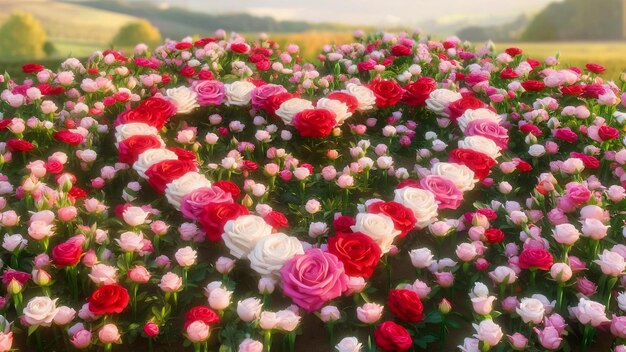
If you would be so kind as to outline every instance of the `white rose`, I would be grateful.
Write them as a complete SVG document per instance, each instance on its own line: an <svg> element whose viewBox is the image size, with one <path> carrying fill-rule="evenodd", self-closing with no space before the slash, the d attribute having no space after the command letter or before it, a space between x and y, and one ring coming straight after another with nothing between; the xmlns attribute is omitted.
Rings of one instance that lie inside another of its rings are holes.
<svg viewBox="0 0 626 352"><path fill-rule="evenodd" d="M337 125L342 125L345 120L352 116L352 113L348 111L348 106L344 103L338 100L325 98L322 98L317 101L316 108L321 109L325 109L335 113L335 117Z"/></svg>
<svg viewBox="0 0 626 352"><path fill-rule="evenodd" d="M352 83L346 84L346 88L343 92L353 95L357 99L358 103L357 110L360 111L364 111L372 109L375 103L376 98L372 90L365 86Z"/></svg>
<svg viewBox="0 0 626 352"><path fill-rule="evenodd" d="M458 148L471 149L483 153L496 160L500 155L500 149L493 140L482 136L469 136L458 142Z"/></svg>
<svg viewBox="0 0 626 352"><path fill-rule="evenodd" d="M153 135L158 137L164 147L163 141L158 136L158 130L154 127L144 123L139 123L136 122L132 123L121 124L115 128L116 148L120 142L130 137L137 135Z"/></svg>
<svg viewBox="0 0 626 352"><path fill-rule="evenodd" d="M517 278L515 271L511 268L507 266L499 266L489 273L489 277L496 283L502 283L511 284L515 282Z"/></svg>
<svg viewBox="0 0 626 352"><path fill-rule="evenodd" d="M529 155L533 156L534 157L539 157L545 154L546 151L544 146L540 144L534 144L529 147L529 152L528 150Z"/></svg>
<svg viewBox="0 0 626 352"><path fill-rule="evenodd" d="M23 310L23 319L28 325L35 326L44 326L48 327L51 326L53 319L59 310L56 306L57 299L53 300L45 296L39 296L31 299Z"/></svg>
<svg viewBox="0 0 626 352"><path fill-rule="evenodd" d="M299 98L294 98L284 101L280 106L274 113L281 118L286 125L290 125L294 117L300 112L307 109L313 109L314 107L312 103L308 100Z"/></svg>
<svg viewBox="0 0 626 352"><path fill-rule="evenodd" d="M243 215L233 220L229 220L224 227L224 233L222 237L226 246L230 251L231 255L239 259L247 255L252 249L256 243L256 242L272 233L272 227L266 223L264 219L255 215Z"/></svg>
<svg viewBox="0 0 626 352"><path fill-rule="evenodd" d="M450 103L462 98L462 94L446 89L436 89L430 93L429 97L426 101L427 108L432 111L441 116L448 116L447 108Z"/></svg>
<svg viewBox="0 0 626 352"><path fill-rule="evenodd" d="M250 266L253 270L262 275L277 275L285 262L293 257L297 254L303 254L304 250L302 244L297 238L281 233L276 233L258 240L248 255L250 262Z"/></svg>
<svg viewBox="0 0 626 352"><path fill-rule="evenodd" d="M139 155L136 161L133 165L133 169L139 174L139 176L145 179L147 177L145 173L149 167L159 162L166 160L174 160L178 159L176 153L166 149L147 149Z"/></svg>
<svg viewBox="0 0 626 352"><path fill-rule="evenodd" d="M166 98L176 106L178 114L185 114L190 112L194 109L199 106L196 99L197 93L185 86L179 86L181 87L171 88L166 90Z"/></svg>
<svg viewBox="0 0 626 352"><path fill-rule="evenodd" d="M473 189L476 181L474 177L474 172L466 166L461 164L440 162L433 165L431 169L432 175L436 175L441 176L450 180L455 184L457 188L463 192L468 191Z"/></svg>
<svg viewBox="0 0 626 352"><path fill-rule="evenodd" d="M359 213L356 217L356 224L350 227L355 232L360 232L372 238L380 247L383 253L387 253L391 248L393 241L401 232L395 229L393 220L389 217L385 215L379 214Z"/></svg>
<svg viewBox="0 0 626 352"><path fill-rule="evenodd" d="M251 93L255 86L253 83L246 81L237 81L230 84L225 84L225 92L226 100L225 104L229 106L244 106L250 103L251 97Z"/></svg>
<svg viewBox="0 0 626 352"><path fill-rule="evenodd" d="M469 123L475 120L488 120L500 124L502 120L501 116L494 112L488 109L484 108L480 108L478 109L469 109L464 112L462 116L457 119L458 125L461 131L465 131Z"/></svg>
<svg viewBox="0 0 626 352"><path fill-rule="evenodd" d="M240 319L245 322L250 322L259 318L263 306L260 299L253 297L248 298L238 302L236 311Z"/></svg>
<svg viewBox="0 0 626 352"><path fill-rule="evenodd" d="M523 298L520 303L520 306L515 310L525 323L532 322L535 324L539 324L543 319L545 311L544 304L540 300L533 298Z"/></svg>
<svg viewBox="0 0 626 352"><path fill-rule="evenodd" d="M205 187L211 187L211 182L203 175L197 172L189 172L171 182L166 185L165 194L169 203L173 205L176 209L180 209L180 200L186 195L197 189Z"/></svg>
<svg viewBox="0 0 626 352"><path fill-rule="evenodd" d="M362 349L362 344L360 343L356 337L344 337L335 347L335 349L339 352L360 352Z"/></svg>
<svg viewBox="0 0 626 352"><path fill-rule="evenodd" d="M416 227L421 229L425 227L436 220L438 214L437 211L438 208L436 200L432 192L414 187L404 187L404 188L394 190L395 196L394 201L402 204L413 211L418 221L417 222Z"/></svg>

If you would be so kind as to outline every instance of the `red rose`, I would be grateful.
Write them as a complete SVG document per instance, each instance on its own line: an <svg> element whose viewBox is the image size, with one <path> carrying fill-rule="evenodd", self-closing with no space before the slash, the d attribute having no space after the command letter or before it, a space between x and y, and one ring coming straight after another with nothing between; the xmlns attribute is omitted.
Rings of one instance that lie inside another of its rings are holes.
<svg viewBox="0 0 626 352"><path fill-rule="evenodd" d="M512 68L508 67L506 68L500 72L500 78L505 79L514 79L518 77L518 74Z"/></svg>
<svg viewBox="0 0 626 352"><path fill-rule="evenodd" d="M10 119L6 119L4 120L0 120L0 130L5 130L12 122L12 120Z"/></svg>
<svg viewBox="0 0 626 352"><path fill-rule="evenodd" d="M423 320L423 305L417 293L411 290L405 289L396 289L389 291L388 300L388 305L390 309L397 317L403 321L411 323L416 323Z"/></svg>
<svg viewBox="0 0 626 352"><path fill-rule="evenodd" d="M358 232L356 233L338 233L328 239L328 251L333 254L344 264L344 268L347 275L368 278L372 275L380 259L382 252L378 244L368 236L362 233Z"/></svg>
<svg viewBox="0 0 626 352"><path fill-rule="evenodd" d="M282 212L275 211L271 211L265 216L263 218L267 223L275 229L286 228L289 226L288 220Z"/></svg>
<svg viewBox="0 0 626 352"><path fill-rule="evenodd" d="M184 50L188 49L192 47L192 43L186 42L180 42L175 45L176 50L177 49L180 50Z"/></svg>
<svg viewBox="0 0 626 352"><path fill-rule="evenodd" d="M194 42L194 46L199 47L203 47L208 44L212 42L216 42L217 40L216 38L212 37L206 37L197 40Z"/></svg>
<svg viewBox="0 0 626 352"><path fill-rule="evenodd" d="M376 328L374 332L374 338L377 346L384 351L404 352L410 349L413 343L412 339L408 331L403 327L392 321L385 321Z"/></svg>
<svg viewBox="0 0 626 352"><path fill-rule="evenodd" d="M428 98L431 92L436 89L436 82L433 78L429 77L420 77L418 80L405 86L404 89L404 93L402 98L402 102L408 105L413 106L426 106L425 102Z"/></svg>
<svg viewBox="0 0 626 352"><path fill-rule="evenodd" d="M492 244L494 244L502 242L504 238L504 234L500 229L494 228L490 228L486 230L485 231L484 235L488 242Z"/></svg>
<svg viewBox="0 0 626 352"><path fill-rule="evenodd" d="M358 106L358 101L355 96L352 95L347 93L336 91L331 93L326 97L329 99L337 100L343 102L348 107L348 111L351 112L357 111L356 110Z"/></svg>
<svg viewBox="0 0 626 352"><path fill-rule="evenodd" d="M615 139L619 137L619 132L616 128L605 125L604 125L599 128L598 133L599 136L602 140L603 141Z"/></svg>
<svg viewBox="0 0 626 352"><path fill-rule="evenodd" d="M525 134L532 134L535 136L540 136L542 133L541 129L535 125L530 123L526 123L520 126L520 131Z"/></svg>
<svg viewBox="0 0 626 352"><path fill-rule="evenodd" d="M526 61L531 67L533 69L541 65L541 63L540 61L529 58L527 58Z"/></svg>
<svg viewBox="0 0 626 352"><path fill-rule="evenodd" d="M335 115L332 111L324 109L306 109L296 114L293 120L293 125L302 137L317 138L321 138L329 136L336 124L336 119Z"/></svg>
<svg viewBox="0 0 626 352"><path fill-rule="evenodd" d="M368 88L372 90L376 98L376 105L381 108L393 106L398 103L403 96L404 92L403 88L394 81L390 80L375 79L369 83Z"/></svg>
<svg viewBox="0 0 626 352"><path fill-rule="evenodd" d="M60 130L62 131L58 131L53 134L53 138L61 142L69 145L76 146L80 144L84 141L84 138L81 134L69 131L70 130Z"/></svg>
<svg viewBox="0 0 626 352"><path fill-rule="evenodd" d="M553 263L553 258L549 251L542 248L524 248L519 257L519 267L523 269L536 268L542 270L549 270Z"/></svg>
<svg viewBox="0 0 626 352"><path fill-rule="evenodd" d="M111 284L109 285L105 285L98 288L94 291L88 299L88 307L89 311L95 314L102 315L120 313L127 307L130 298L127 290L123 287L117 284Z"/></svg>
<svg viewBox="0 0 626 352"><path fill-rule="evenodd" d="M234 199L238 198L241 193L240 189L234 182L226 180L221 180L214 183L213 186L220 188L224 191L230 193L233 199Z"/></svg>
<svg viewBox="0 0 626 352"><path fill-rule="evenodd" d="M165 124L167 119L164 114L160 113L153 114L150 110L141 107L137 107L137 108L125 111L118 115L118 116L114 123L116 125L125 124L135 122L139 122L147 124L156 128L160 130Z"/></svg>
<svg viewBox="0 0 626 352"><path fill-rule="evenodd" d="M196 161L196 155L195 153L181 148L175 147L166 147L166 149L175 153L179 160L192 161Z"/></svg>
<svg viewBox="0 0 626 352"><path fill-rule="evenodd" d="M412 210L397 202L391 201L388 202L380 201L370 205L367 210L369 213L386 215L393 220L395 229L402 231L399 236L400 238L404 237L415 227L417 220Z"/></svg>
<svg viewBox="0 0 626 352"><path fill-rule="evenodd" d="M523 88L527 91L540 91L544 89L545 88L545 84L541 81L533 80L527 80L521 83L521 84Z"/></svg>
<svg viewBox="0 0 626 352"><path fill-rule="evenodd" d="M584 165L586 169L597 169L600 167L600 163L598 159L593 156L582 153L574 152L570 152L570 156L574 158L578 158L582 160Z"/></svg>
<svg viewBox="0 0 626 352"><path fill-rule="evenodd" d="M521 54L522 53L522 49L516 47L506 48L505 52L512 57L514 57Z"/></svg>
<svg viewBox="0 0 626 352"><path fill-rule="evenodd" d="M593 73L599 74L605 72L606 70L607 69L603 66L599 64L595 64L591 63L585 66L587 70Z"/></svg>
<svg viewBox="0 0 626 352"><path fill-rule="evenodd" d="M565 95L569 95L576 96L581 95L583 91L583 87L580 85L570 85L572 86L562 87L560 89L561 93Z"/></svg>
<svg viewBox="0 0 626 352"><path fill-rule="evenodd" d="M473 96L465 96L451 103L448 106L449 116L452 122L456 122L456 121L466 110L483 108L485 107L485 103L478 99Z"/></svg>
<svg viewBox="0 0 626 352"><path fill-rule="evenodd" d="M359 72L363 72L371 70L373 70L376 65L376 62L372 59L368 59L357 64L357 68Z"/></svg>
<svg viewBox="0 0 626 352"><path fill-rule="evenodd" d="M186 77L193 77L196 73L194 68L190 66L185 66L179 72L181 76Z"/></svg>
<svg viewBox="0 0 626 352"><path fill-rule="evenodd" d="M43 70L44 70L44 66L40 64L32 63L30 64L26 64L22 66L22 70L23 72L28 74L31 73L37 73Z"/></svg>
<svg viewBox="0 0 626 352"><path fill-rule="evenodd" d="M177 109L175 105L169 101L162 98L156 97L151 97L141 101L138 108L147 110L153 115L160 115L159 120L161 119L166 120L175 115Z"/></svg>
<svg viewBox="0 0 626 352"><path fill-rule="evenodd" d="M132 164L137 161L139 155L149 149L158 149L162 147L162 142L155 135L135 135L121 141L118 145L119 161L125 163Z"/></svg>
<svg viewBox="0 0 626 352"><path fill-rule="evenodd" d="M59 95L65 92L65 88L62 86L57 86L53 87L46 83L42 83L37 86L37 88L41 91L42 95L46 96L50 96Z"/></svg>
<svg viewBox="0 0 626 352"><path fill-rule="evenodd" d="M183 330L186 330L188 326L195 321L201 321L210 326L214 324L219 322L220 320L219 316L210 308L206 306L197 306L190 309L187 313L185 317L184 325Z"/></svg>
<svg viewBox="0 0 626 352"><path fill-rule="evenodd" d="M249 49L248 45L244 43L232 43L230 47L233 52L240 53L246 53Z"/></svg>
<svg viewBox="0 0 626 352"><path fill-rule="evenodd" d="M6 142L6 146L13 152L27 152L31 151L35 149L35 146L31 143L27 141L20 139L10 139Z"/></svg>
<svg viewBox="0 0 626 352"><path fill-rule="evenodd" d="M60 173L63 169L63 164L59 161L55 159L52 159L45 163L45 167L47 172L52 174L56 174Z"/></svg>
<svg viewBox="0 0 626 352"><path fill-rule="evenodd" d="M532 167L528 162L516 158L516 162L517 162L516 166L516 170L522 172L528 172L532 171L533 168Z"/></svg>
<svg viewBox="0 0 626 352"><path fill-rule="evenodd" d="M18 271L13 269L9 269L4 272L2 277L2 281L5 286L5 287L9 285L12 280L16 280L18 282L22 285L23 285L31 278L31 274L24 272Z"/></svg>
<svg viewBox="0 0 626 352"><path fill-rule="evenodd" d="M82 245L78 241L74 241L70 240L57 245L53 248L52 253L52 258L57 267L61 268L64 267L76 265L80 260L82 253Z"/></svg>
<svg viewBox="0 0 626 352"><path fill-rule="evenodd" d="M198 219L204 230L208 239L212 241L220 241L224 230L224 226L228 220L236 219L238 217L242 215L247 215L249 212L245 206L237 203L210 203L206 206L205 206L199 219Z"/></svg>
<svg viewBox="0 0 626 352"><path fill-rule="evenodd" d="M83 189L79 187L75 186L73 186L67 194L71 201L75 201L78 199L84 198L87 196L87 192Z"/></svg>
<svg viewBox="0 0 626 352"><path fill-rule="evenodd" d="M391 47L391 53L395 56L406 56L411 55L412 51L411 47L404 45L395 45Z"/></svg>
<svg viewBox="0 0 626 352"><path fill-rule="evenodd" d="M473 171L478 179L482 180L488 176L492 167L496 165L495 160L483 153L470 149L457 148L451 151L449 155L448 161L465 165Z"/></svg>
<svg viewBox="0 0 626 352"><path fill-rule="evenodd" d="M351 227L352 226L356 224L356 220L352 217L343 215L345 216L340 216L333 220L333 226L336 232L350 233L352 232Z"/></svg>
<svg viewBox="0 0 626 352"><path fill-rule="evenodd" d="M191 171L198 171L195 163L191 161L179 160L165 160L149 166L145 173L148 178L148 183L156 190L160 193L164 193L167 184Z"/></svg>
<svg viewBox="0 0 626 352"><path fill-rule="evenodd" d="M420 188L420 184L419 180L411 179L405 179L398 183L398 184L396 187L396 189L401 189L405 187L411 187Z"/></svg>
<svg viewBox="0 0 626 352"><path fill-rule="evenodd" d="M560 140L562 140L569 143L573 143L577 141L578 139L578 135L570 129L568 128L559 128L554 131L554 137Z"/></svg>
<svg viewBox="0 0 626 352"><path fill-rule="evenodd" d="M267 98L264 105L264 109L270 114L274 115L276 110L281 106L281 104L288 100L297 97L289 92L285 92L283 93L276 94Z"/></svg>

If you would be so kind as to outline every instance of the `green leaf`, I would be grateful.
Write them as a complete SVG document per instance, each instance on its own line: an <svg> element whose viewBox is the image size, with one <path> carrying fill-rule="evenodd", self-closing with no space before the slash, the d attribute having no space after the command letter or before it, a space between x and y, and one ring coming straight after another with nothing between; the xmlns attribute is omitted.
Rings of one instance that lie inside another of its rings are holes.
<svg viewBox="0 0 626 352"><path fill-rule="evenodd" d="M28 336L32 335L32 333L33 333L37 330L38 326L39 325L34 325L29 327L28 328Z"/></svg>

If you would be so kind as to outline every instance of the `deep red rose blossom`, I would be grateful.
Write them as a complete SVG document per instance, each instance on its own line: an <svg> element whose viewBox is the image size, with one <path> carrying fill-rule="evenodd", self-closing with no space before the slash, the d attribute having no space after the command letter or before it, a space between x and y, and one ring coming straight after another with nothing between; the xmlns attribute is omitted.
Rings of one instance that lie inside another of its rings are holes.
<svg viewBox="0 0 626 352"><path fill-rule="evenodd" d="M376 105L381 108L393 106L397 104L403 96L404 92L403 88L394 81L388 80L376 79L371 81L368 86L372 91L376 97Z"/></svg>
<svg viewBox="0 0 626 352"><path fill-rule="evenodd" d="M194 162L182 160L165 160L149 166L145 173L148 178L148 183L156 190L160 193L164 193L167 184L191 171L197 171L196 165Z"/></svg>
<svg viewBox="0 0 626 352"><path fill-rule="evenodd" d="M403 289L396 289L389 291L388 300L388 306L393 313L400 319L406 322L413 323L419 322L423 320L423 305L417 293L411 290Z"/></svg>
<svg viewBox="0 0 626 352"><path fill-rule="evenodd" d="M306 109L296 114L293 120L293 125L302 137L315 138L322 138L330 135L336 123L336 118L334 113L329 110L323 109Z"/></svg>
<svg viewBox="0 0 626 352"><path fill-rule="evenodd" d="M344 265L344 269L347 275L368 278L372 275L380 259L382 252L380 248L376 242L368 236L362 233L359 232L355 233L338 233L328 239L328 251L336 256Z"/></svg>
<svg viewBox="0 0 626 352"><path fill-rule="evenodd" d="M413 344L412 338L406 329L392 321L385 321L376 328L374 332L374 338L377 346L384 351L404 352L410 349Z"/></svg>
<svg viewBox="0 0 626 352"><path fill-rule="evenodd" d="M82 253L82 245L77 241L71 241L71 240L59 244L54 247L52 251L52 258L56 266L61 268L64 267L76 265L80 260Z"/></svg>
<svg viewBox="0 0 626 352"><path fill-rule="evenodd" d="M120 313L127 307L130 299L128 292L125 288L117 284L112 284L108 285L105 285L98 288L94 291L88 299L88 308L92 313L100 315Z"/></svg>
<svg viewBox="0 0 626 352"><path fill-rule="evenodd" d="M414 228L417 221L413 211L401 204L393 201L387 202L382 201L371 204L368 208L368 213L381 214L386 215L392 219L394 223L394 227L401 232L399 236L404 237Z"/></svg>
<svg viewBox="0 0 626 352"><path fill-rule="evenodd" d="M242 215L247 215L249 212L245 206L237 203L209 203L205 208L199 219L200 224L202 225L208 239L215 242L220 241L222 237L221 237L224 231L224 226L228 220L236 219L238 217Z"/></svg>
<svg viewBox="0 0 626 352"><path fill-rule="evenodd" d="M542 270L549 270L553 263L553 258L550 252L542 248L525 248L521 253L519 257L519 267L523 269L536 268Z"/></svg>
<svg viewBox="0 0 626 352"><path fill-rule="evenodd" d="M201 321L210 326L219 322L220 320L219 316L210 308L206 306L197 306L190 309L187 313L185 317L184 325L183 330L186 330L187 326L196 321Z"/></svg>

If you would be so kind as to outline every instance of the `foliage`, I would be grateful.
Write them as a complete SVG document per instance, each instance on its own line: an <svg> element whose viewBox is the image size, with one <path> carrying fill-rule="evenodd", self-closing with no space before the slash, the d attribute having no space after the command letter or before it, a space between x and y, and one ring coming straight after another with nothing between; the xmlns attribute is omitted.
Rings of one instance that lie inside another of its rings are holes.
<svg viewBox="0 0 626 352"><path fill-rule="evenodd" d="M41 58L45 55L44 46L46 42L46 34L41 23L30 14L23 12L15 12L9 18L0 28L0 52L5 59L36 59Z"/></svg>

